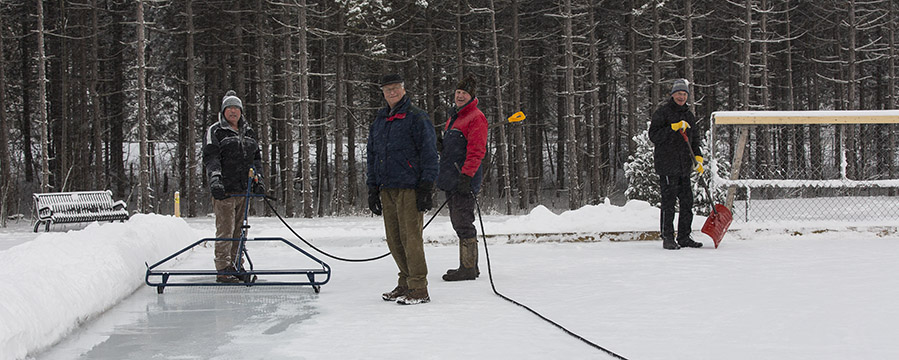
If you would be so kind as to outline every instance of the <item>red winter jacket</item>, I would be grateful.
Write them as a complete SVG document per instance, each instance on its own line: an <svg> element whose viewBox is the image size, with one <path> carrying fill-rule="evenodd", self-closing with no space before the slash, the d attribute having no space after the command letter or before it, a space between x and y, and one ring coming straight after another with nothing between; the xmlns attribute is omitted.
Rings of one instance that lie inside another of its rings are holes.
<svg viewBox="0 0 899 360"><path fill-rule="evenodd" d="M479 169L486 153L488 126L485 115L477 108L478 99L474 98L448 119L444 128L444 137L440 163L440 174L438 178L438 188L449 190L455 186L460 170L462 174L472 177L472 184L476 192L479 187L482 173ZM461 137L453 135L461 132Z"/></svg>

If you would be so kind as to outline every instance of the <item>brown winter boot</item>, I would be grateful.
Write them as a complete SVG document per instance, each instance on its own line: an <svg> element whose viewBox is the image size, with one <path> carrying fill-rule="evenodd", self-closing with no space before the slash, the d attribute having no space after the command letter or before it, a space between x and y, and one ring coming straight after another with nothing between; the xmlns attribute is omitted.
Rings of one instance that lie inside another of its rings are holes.
<svg viewBox="0 0 899 360"><path fill-rule="evenodd" d="M450 269L441 277L446 281L475 280L480 274L478 267L478 255L477 238L467 238L465 239L460 239L460 265L459 269Z"/></svg>
<svg viewBox="0 0 899 360"><path fill-rule="evenodd" d="M430 300L427 288L420 288L418 289L411 289L404 295L396 299L396 303L404 305L413 305L417 304L428 303Z"/></svg>
<svg viewBox="0 0 899 360"><path fill-rule="evenodd" d="M234 275L228 273L233 273L234 271L229 268L225 268L227 269L217 270L216 281L218 283L238 283L242 281Z"/></svg>
<svg viewBox="0 0 899 360"><path fill-rule="evenodd" d="M408 292L408 288L404 286L398 286L391 291L382 294L382 299L386 301L396 301L400 297L404 295Z"/></svg>

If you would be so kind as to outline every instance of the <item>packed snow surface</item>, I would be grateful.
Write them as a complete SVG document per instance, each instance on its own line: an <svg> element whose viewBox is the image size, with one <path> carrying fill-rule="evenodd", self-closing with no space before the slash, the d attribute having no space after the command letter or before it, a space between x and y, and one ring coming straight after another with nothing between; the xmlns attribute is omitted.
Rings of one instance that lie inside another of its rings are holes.
<svg viewBox="0 0 899 360"><path fill-rule="evenodd" d="M702 249L663 250L659 241L577 241L579 234L654 231L658 225L658 209L636 200L624 206L598 205L556 214L540 206L524 216L484 216L488 248L480 241L480 277L476 281L444 282L439 277L446 269L458 267L458 248L445 210L425 231L431 303L406 307L379 299L396 285L396 268L390 256L373 262L349 263L327 258L304 245L276 218L250 218L250 237L284 237L331 265L332 277L318 295L309 287L170 287L161 295L143 283L147 266L214 232L213 217L185 219L156 215L136 215L126 222L55 228L49 233L32 234L28 223L0 230L0 359L359 359L400 357L422 359L562 359L611 358L492 293L490 275L500 292L532 308L592 342L629 359L899 359L897 285L899 243L894 223L837 224L832 222L736 223L717 250L699 230L705 218L695 217L694 238L707 244ZM303 238L338 256L362 259L387 253L381 218L359 216L286 220ZM251 243L248 249L257 268L284 268L310 261L304 255L284 246ZM172 260L174 268L212 269L212 245L197 247ZM498 234L519 234L515 242Z"/></svg>

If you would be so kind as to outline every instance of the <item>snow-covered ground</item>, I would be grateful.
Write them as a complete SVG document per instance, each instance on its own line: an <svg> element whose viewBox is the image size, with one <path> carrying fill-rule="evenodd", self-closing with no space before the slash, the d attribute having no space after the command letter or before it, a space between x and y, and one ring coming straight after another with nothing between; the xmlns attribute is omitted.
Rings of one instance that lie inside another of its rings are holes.
<svg viewBox="0 0 899 360"><path fill-rule="evenodd" d="M213 218L184 219L155 215L139 215L124 223L61 226L50 233L32 234L29 224L14 224L0 233L0 359L363 359L401 356L422 359L558 359L611 358L492 293L483 245L481 249L481 277L475 281L447 283L439 275L458 264L458 250L445 212L425 230L431 304L402 306L379 299L396 284L396 269L391 257L364 263L339 262L314 253L332 267L332 278L317 295L308 287L170 287L161 295L143 283L146 262L153 263L199 239L213 236ZM662 250L660 241L608 241L607 233L620 240L657 228L658 210L638 201L621 207L608 204L555 214L540 206L526 216L484 216L492 274L498 291L521 302L589 340L628 359L898 359L899 287L895 281L899 268L899 236L892 221L840 224L830 222L736 223L718 250L699 230L705 218L696 217L694 237L708 245L702 249ZM373 257L387 252L381 219L372 217L287 219L302 236L327 252L350 258ZM253 243L248 248L257 268L282 267L304 259L288 247ZM283 237L309 250L275 218L251 218L251 237ZM177 268L212 268L212 246L197 248L177 258Z"/></svg>

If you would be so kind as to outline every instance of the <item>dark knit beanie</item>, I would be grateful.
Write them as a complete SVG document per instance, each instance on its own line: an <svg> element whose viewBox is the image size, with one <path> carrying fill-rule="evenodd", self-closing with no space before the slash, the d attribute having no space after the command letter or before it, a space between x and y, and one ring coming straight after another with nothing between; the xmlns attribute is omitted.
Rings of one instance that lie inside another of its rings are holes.
<svg viewBox="0 0 899 360"><path fill-rule="evenodd" d="M462 80L460 81L456 87L456 89L460 89L465 91L470 94L472 98L476 98L477 96L476 94L477 82L474 76L469 74L464 76Z"/></svg>

